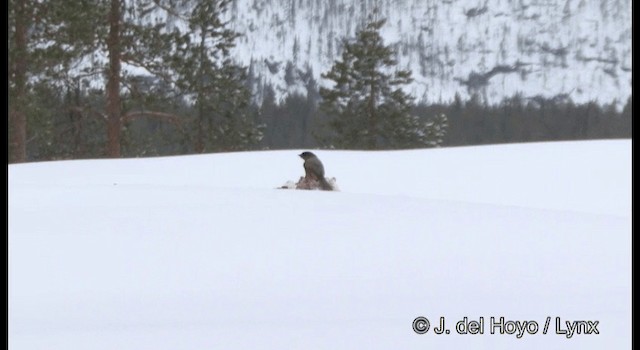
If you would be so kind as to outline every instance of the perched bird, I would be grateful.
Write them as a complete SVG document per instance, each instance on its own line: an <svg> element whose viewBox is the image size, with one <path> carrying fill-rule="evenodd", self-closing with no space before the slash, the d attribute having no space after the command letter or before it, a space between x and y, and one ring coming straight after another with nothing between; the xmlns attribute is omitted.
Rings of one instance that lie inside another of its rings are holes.
<svg viewBox="0 0 640 350"><path fill-rule="evenodd" d="M328 183L324 176L324 168L322 162L311 152L304 152L298 155L304 160L305 178L310 178L318 180L322 190L333 190L332 186Z"/></svg>

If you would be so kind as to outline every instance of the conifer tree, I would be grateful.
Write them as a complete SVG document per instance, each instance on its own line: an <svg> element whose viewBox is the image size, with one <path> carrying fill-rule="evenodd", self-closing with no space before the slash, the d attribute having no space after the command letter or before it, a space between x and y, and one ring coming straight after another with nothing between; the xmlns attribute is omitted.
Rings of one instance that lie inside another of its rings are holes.
<svg viewBox="0 0 640 350"><path fill-rule="evenodd" d="M105 1L87 0L70 1L60 0L37 1L31 0L9 0L9 43L9 162L25 161L27 157L27 138L36 139L41 130L28 131L27 123L33 122L34 106L33 99L34 87L46 84L59 91L65 85L69 86L71 73L74 67L76 76L88 76L86 69L78 69L78 63L90 53L94 52L97 44L96 38L101 36L100 30L105 28L102 18L106 12Z"/></svg>
<svg viewBox="0 0 640 350"><path fill-rule="evenodd" d="M189 25L189 31L181 36L178 41L177 53L173 56L171 66L178 76L177 85L195 104L195 152L245 150L258 143L262 137L261 127L255 124L249 114L250 92L246 85L247 75L246 68L239 66L230 58L230 49L234 47L238 34L229 28L229 23L223 20L223 14L227 11L232 0L199 0L189 9L189 13L185 17Z"/></svg>
<svg viewBox="0 0 640 350"><path fill-rule="evenodd" d="M352 149L406 148L437 146L442 142L442 134L446 129L446 117L442 116L433 121L426 121L410 113L414 100L401 89L412 81L410 71L397 69L395 54L391 47L384 44L379 32L386 20L370 20L362 29L357 32L355 40L343 40L343 50L341 59L337 60L329 72L321 76L334 82L331 89L321 88L320 93L323 99L320 106L321 110L334 118L329 123L332 133L331 142L333 147Z"/></svg>

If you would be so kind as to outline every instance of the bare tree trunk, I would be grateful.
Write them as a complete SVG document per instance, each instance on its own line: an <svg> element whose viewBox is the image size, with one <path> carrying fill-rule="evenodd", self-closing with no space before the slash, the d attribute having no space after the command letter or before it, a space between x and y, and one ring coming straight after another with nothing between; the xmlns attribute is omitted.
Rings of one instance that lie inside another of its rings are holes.
<svg viewBox="0 0 640 350"><path fill-rule="evenodd" d="M120 150L121 118L120 85L121 63L120 31L121 21L121 12L122 0L111 0L111 6L108 18L110 26L110 30L107 41L107 47L109 54L109 64L106 88L106 92L107 132L107 147L106 152L108 157L118 158L121 154Z"/></svg>
<svg viewBox="0 0 640 350"><path fill-rule="evenodd" d="M10 68L14 83L14 93L13 98L9 103L8 123L9 141L9 163L17 163L26 161L26 113L25 109L26 103L26 92L27 48L27 0L18 0L14 2L15 27L14 30L15 57Z"/></svg>
<svg viewBox="0 0 640 350"><path fill-rule="evenodd" d="M204 120L203 122L204 116L204 112L201 104L200 104L196 122L197 129L196 133L195 152L198 153L204 153L205 146L204 145Z"/></svg>
<svg viewBox="0 0 640 350"><path fill-rule="evenodd" d="M197 129L195 149L196 153L204 153L205 148L204 141L204 117L205 119L203 88L203 71L202 66L205 61L205 46L206 38L204 34L201 34L199 51L200 67L199 69L200 71L197 82L197 102L198 106L197 125Z"/></svg>
<svg viewBox="0 0 640 350"><path fill-rule="evenodd" d="M71 121L73 124L74 146L74 158L80 157L83 151L83 144L82 140L83 128L83 114L75 110L71 110L70 113ZM76 86L74 90L73 103L74 107L80 107L81 104L80 87Z"/></svg>
<svg viewBox="0 0 640 350"><path fill-rule="evenodd" d="M369 126L368 124L369 132L369 146L368 144L369 149L377 149L377 124L376 105L375 107L376 99L375 83L374 81L375 73L371 73L371 78L372 80L370 86L371 91L370 92L369 107Z"/></svg>

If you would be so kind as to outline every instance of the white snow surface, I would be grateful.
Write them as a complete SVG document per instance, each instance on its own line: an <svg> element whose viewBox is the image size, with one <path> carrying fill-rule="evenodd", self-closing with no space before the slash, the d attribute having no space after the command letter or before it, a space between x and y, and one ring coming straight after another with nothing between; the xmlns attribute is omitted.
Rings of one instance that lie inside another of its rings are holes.
<svg viewBox="0 0 640 350"><path fill-rule="evenodd" d="M336 177L341 192L278 190L278 186L304 175L299 150L271 151L139 159L67 161L9 165L9 300L9 349L455 349L618 349L631 347L631 144L630 140L541 143L403 151L314 151L323 160L328 177ZM491 334L490 316L516 321L536 321L540 327L536 334ZM556 316L561 318L560 330L567 328L564 321L597 321L598 334L556 335ZM484 316L484 334L459 335L454 324L465 316L474 321ZM433 328L425 335L414 334L411 322L420 315L429 318ZM442 315L451 334L436 335L432 332ZM542 334L546 317L552 317L547 334Z"/></svg>

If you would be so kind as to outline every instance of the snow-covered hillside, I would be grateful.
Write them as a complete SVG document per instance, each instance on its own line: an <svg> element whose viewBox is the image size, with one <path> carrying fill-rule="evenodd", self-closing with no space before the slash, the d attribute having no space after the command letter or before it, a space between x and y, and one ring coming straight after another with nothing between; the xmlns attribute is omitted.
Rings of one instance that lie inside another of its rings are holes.
<svg viewBox="0 0 640 350"><path fill-rule="evenodd" d="M474 92L493 104L520 91L524 97L569 97L575 102L596 101L609 103L615 100L624 104L631 93L631 0L625 0L491 0L235 0L229 15L234 29L244 35L238 42L236 57L251 68L252 72L258 79L254 88L258 91L267 83L275 86L278 97L293 92L305 93L311 77L323 84L320 74L327 71L339 54L341 37L353 37L357 27L377 9L377 17L389 20L383 31L387 44L395 44L401 68L412 69L415 80L408 91L418 98L432 102L451 101L457 92L465 99Z"/></svg>
<svg viewBox="0 0 640 350"><path fill-rule="evenodd" d="M298 151L252 152L144 159L92 160L9 165L9 349L392 349L459 348L513 349L569 348L574 349L631 348L631 141L589 141L382 152L317 151L329 176L337 178L341 192L279 190L274 188L304 175ZM504 316L506 320L535 321L540 325L536 334L490 334L489 318ZM443 316L450 334L415 334L411 325L417 316L429 317L434 328ZM568 329L564 321L597 321L598 334L557 334L556 316L561 318L560 331ZM485 334L460 335L454 325L465 316L474 321L484 316ZM542 334L547 316L552 318L547 334Z"/></svg>

